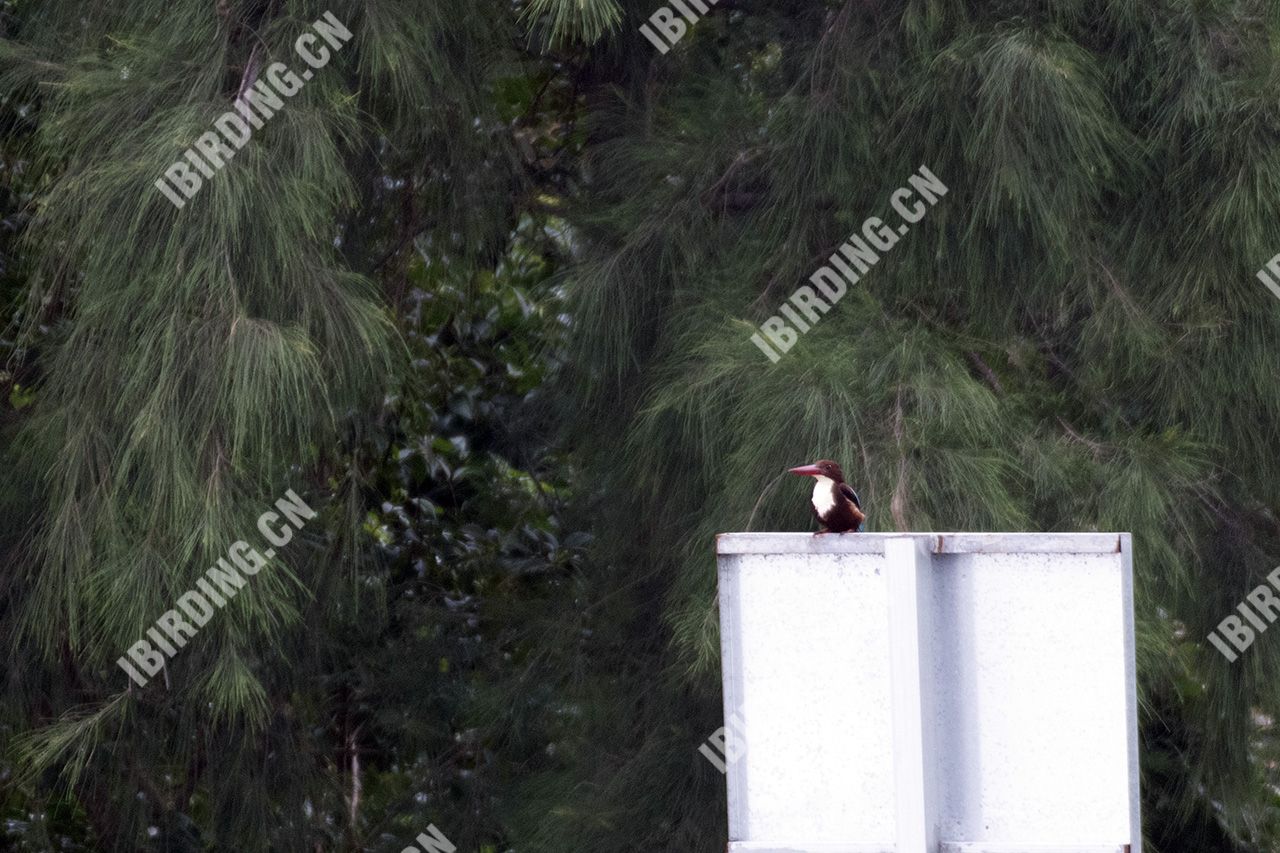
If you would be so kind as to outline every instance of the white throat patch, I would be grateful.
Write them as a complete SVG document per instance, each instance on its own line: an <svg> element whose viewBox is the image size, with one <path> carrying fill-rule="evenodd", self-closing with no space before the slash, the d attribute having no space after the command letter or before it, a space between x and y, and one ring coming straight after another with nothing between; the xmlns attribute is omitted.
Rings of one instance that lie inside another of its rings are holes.
<svg viewBox="0 0 1280 853"><path fill-rule="evenodd" d="M830 478L820 475L815 478L815 483L811 498L812 505L819 516L826 516L835 506L834 481Z"/></svg>

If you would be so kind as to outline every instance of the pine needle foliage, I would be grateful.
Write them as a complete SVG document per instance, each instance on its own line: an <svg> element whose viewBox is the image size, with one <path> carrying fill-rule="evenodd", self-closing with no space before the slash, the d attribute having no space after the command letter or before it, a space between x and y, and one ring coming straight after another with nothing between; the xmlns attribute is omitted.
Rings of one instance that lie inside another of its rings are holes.
<svg viewBox="0 0 1280 853"><path fill-rule="evenodd" d="M1253 273L1280 250L1276 9L1258 0L884 0L721 0L664 55L636 30L657 4L623 0L246 2L0 2L0 298L22 285L17 333L0 335L8 402L0 416L11 459L0 494L0 632L11 660L0 710L0 809L53 815L21 842L34 849L397 849L439 816L459 846L537 853L723 849L724 779L695 750L721 722L712 535L729 529L808 529L804 489L780 470L825 455L841 461L865 500L872 530L1129 530L1135 535L1146 836L1153 851L1277 850L1277 636L1267 632L1232 666L1202 639L1278 561L1279 308ZM130 688L114 660L290 486L322 512L146 689ZM353 30L354 39L179 212L151 184L271 60L291 58L293 40L327 10ZM776 365L748 341L756 327L923 164L950 192ZM563 456L547 435L550 395L573 455Z"/></svg>
<svg viewBox="0 0 1280 853"><path fill-rule="evenodd" d="M523 14L534 30L544 32L546 41L551 44L560 44L572 41L595 42L606 33L616 29L622 20L622 9L616 0L530 0Z"/></svg>
<svg viewBox="0 0 1280 853"><path fill-rule="evenodd" d="M351 624L379 609L378 583L352 583L364 509L349 451L363 441L385 395L398 386L406 352L371 273L417 238L461 258L496 257L505 243L518 167L505 140L494 140L493 57L509 47L514 14L500 6L453 2L165 2L131 0L99 6L35 1L13 7L0 48L0 88L35 117L33 134L10 141L38 187L26 233L30 271L19 356L39 369L38 398L14 452L44 473L26 484L38 508L5 576L4 632L11 656L32 662L9 673L9 706L36 722L9 745L28 790L73 793L100 849L318 849L358 843L360 829L333 783L348 784L312 736L330 726L332 685L321 680ZM290 487L305 495L321 513L143 689L133 686L114 662L237 540L257 541L256 518ZM302 71L293 41L328 11L356 35L179 211L152 184L276 60ZM390 227L381 211L390 198L401 212Z"/></svg>
<svg viewBox="0 0 1280 853"><path fill-rule="evenodd" d="M801 484L775 481L782 468L824 456L841 460L865 500L872 530L1127 530L1135 533L1147 837L1158 850L1266 850L1279 843L1276 803L1264 784L1255 712L1276 713L1277 639L1267 634L1233 667L1202 638L1277 563L1276 350L1280 308L1253 275L1280 247L1275 210L1280 164L1275 146L1278 16L1264 3L861 2L734 4L699 21L671 52L638 67L598 55L594 70L617 96L591 116L585 200L576 215L589 250L568 278L576 323L569 393L582 413L572 421L592 477L610 497L599 510L610 557L645 579L629 600L634 613L617 635L649 651L626 658L637 669L630 686L667 684L668 710L634 714L645 731L583 766L610 824L576 849L651 850L655 810L690 772L653 747L675 726L687 732L689 752L718 725L713 534L735 529L806 529L810 523ZM889 216L888 195L925 164L951 191L775 366L747 338L868 215ZM716 849L710 803L703 827L669 849Z"/></svg>

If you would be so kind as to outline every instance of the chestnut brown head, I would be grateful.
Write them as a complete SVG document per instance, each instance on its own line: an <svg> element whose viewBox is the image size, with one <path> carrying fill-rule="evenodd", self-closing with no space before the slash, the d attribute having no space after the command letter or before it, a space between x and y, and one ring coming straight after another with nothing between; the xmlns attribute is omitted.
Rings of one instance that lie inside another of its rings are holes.
<svg viewBox="0 0 1280 853"><path fill-rule="evenodd" d="M825 476L838 483L844 483L844 477L839 465L833 460L820 460L811 464L788 469L789 473L805 476Z"/></svg>

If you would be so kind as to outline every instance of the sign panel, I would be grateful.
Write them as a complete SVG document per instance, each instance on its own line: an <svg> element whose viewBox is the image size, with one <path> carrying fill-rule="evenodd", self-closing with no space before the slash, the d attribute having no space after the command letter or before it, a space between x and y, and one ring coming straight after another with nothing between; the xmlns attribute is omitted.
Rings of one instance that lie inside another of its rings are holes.
<svg viewBox="0 0 1280 853"><path fill-rule="evenodd" d="M738 743L728 762L730 853L785 851L792 853L1121 853L1140 850L1130 536L1126 534L746 534L718 536L725 712Z"/></svg>

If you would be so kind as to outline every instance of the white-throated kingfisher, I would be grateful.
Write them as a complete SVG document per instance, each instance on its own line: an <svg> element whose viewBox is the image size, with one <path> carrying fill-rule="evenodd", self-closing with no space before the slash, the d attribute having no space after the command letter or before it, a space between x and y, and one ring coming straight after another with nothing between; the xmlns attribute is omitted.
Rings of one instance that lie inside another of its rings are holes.
<svg viewBox="0 0 1280 853"><path fill-rule="evenodd" d="M830 460L820 460L812 464L788 469L791 474L815 477L815 483L811 498L811 508L822 529L814 535L825 533L862 532L866 517L856 491L844 481L844 476L838 464Z"/></svg>

